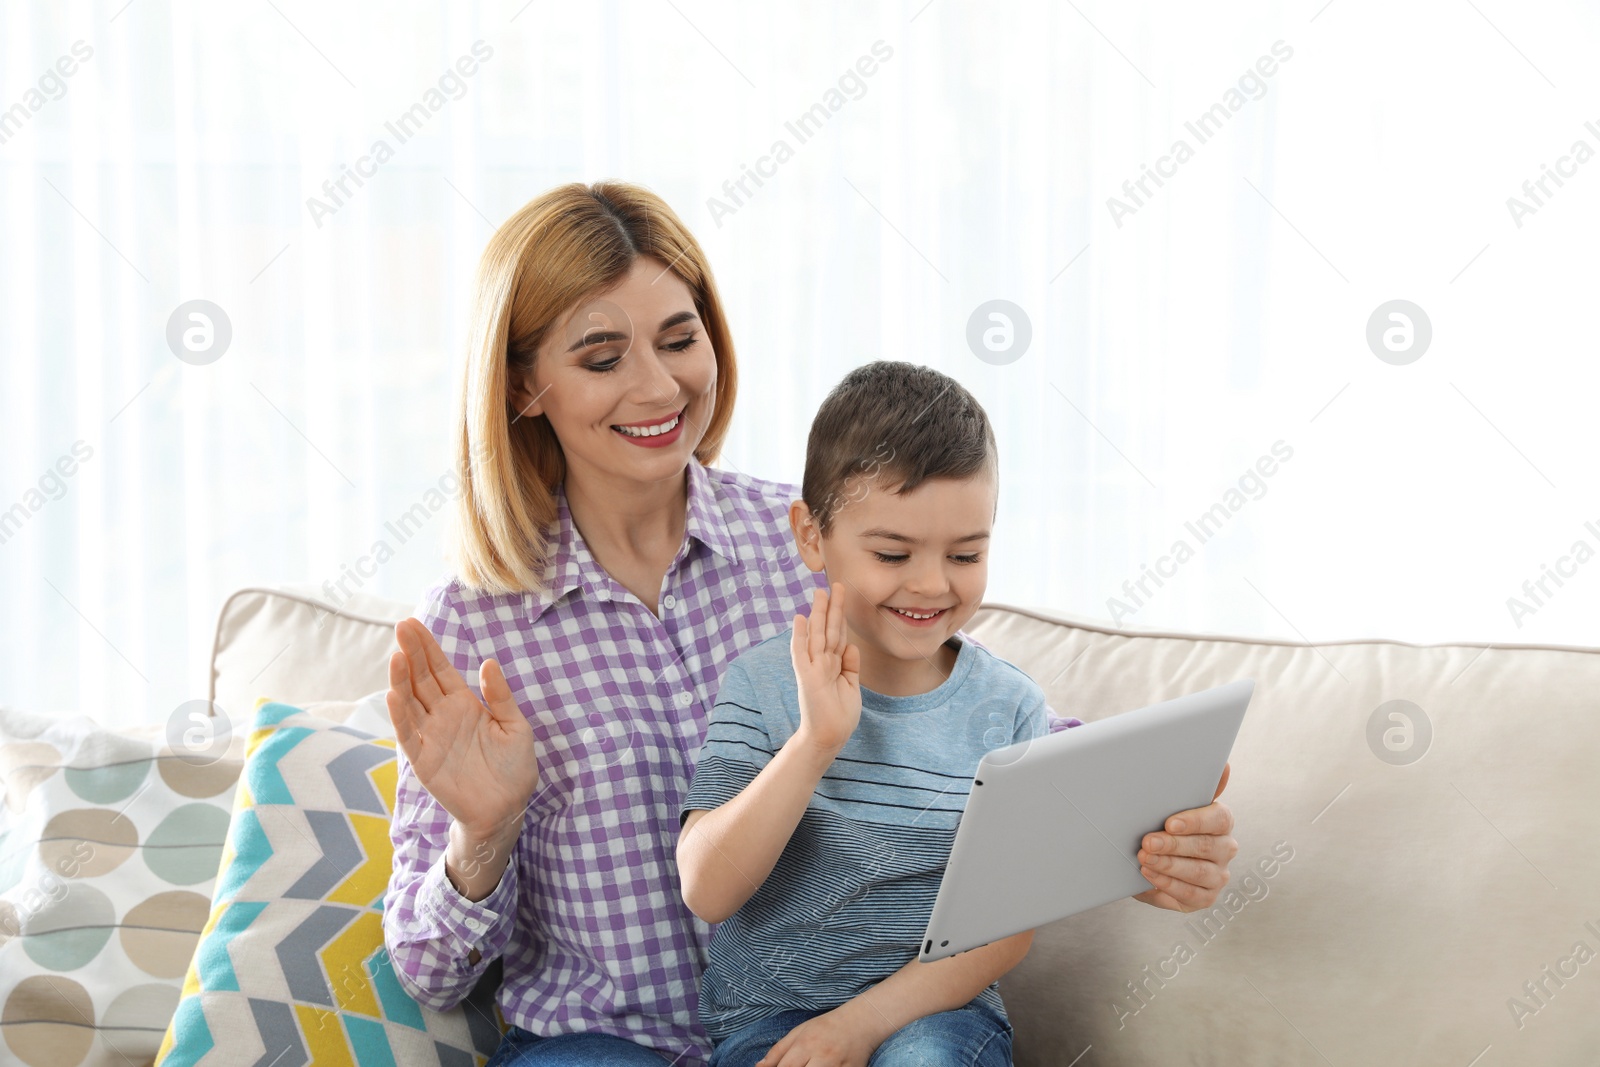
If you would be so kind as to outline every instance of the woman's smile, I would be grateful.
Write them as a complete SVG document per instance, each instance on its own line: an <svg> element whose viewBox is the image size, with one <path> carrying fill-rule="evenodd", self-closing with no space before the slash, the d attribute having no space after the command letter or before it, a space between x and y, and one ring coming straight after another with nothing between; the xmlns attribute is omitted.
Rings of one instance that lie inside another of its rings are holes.
<svg viewBox="0 0 1600 1067"><path fill-rule="evenodd" d="M649 448L665 447L674 443L682 437L682 431L688 404L665 418L652 421L611 425L612 431L632 444Z"/></svg>

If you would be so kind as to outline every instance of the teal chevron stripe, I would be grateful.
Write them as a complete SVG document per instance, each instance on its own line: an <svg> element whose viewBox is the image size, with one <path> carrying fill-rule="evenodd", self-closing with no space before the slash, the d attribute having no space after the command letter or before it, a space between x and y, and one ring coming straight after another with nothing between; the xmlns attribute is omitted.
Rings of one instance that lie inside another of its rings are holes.
<svg viewBox="0 0 1600 1067"><path fill-rule="evenodd" d="M200 942L195 959L195 965L201 991L241 991L228 949L232 939L247 929L268 905L264 903L238 902L227 906L213 931Z"/></svg>
<svg viewBox="0 0 1600 1067"><path fill-rule="evenodd" d="M355 1061L360 1067L398 1067L382 1023L346 1013L342 1017L348 1033Z"/></svg>
<svg viewBox="0 0 1600 1067"><path fill-rule="evenodd" d="M292 793L277 766L278 761L302 741L314 735L316 731L303 727L281 727L265 740L247 762L244 772L250 793L256 804L291 805L295 803ZM263 706L264 711L273 705Z"/></svg>
<svg viewBox="0 0 1600 1067"><path fill-rule="evenodd" d="M426 1031L426 1024L418 1004L404 989L400 983L388 952L380 947L366 962L366 969L372 980L385 1018L392 1022L410 1027L420 1031Z"/></svg>
<svg viewBox="0 0 1600 1067"><path fill-rule="evenodd" d="M290 705L277 702L269 702L261 707L256 713L254 721L255 728L259 729L275 725L291 715L302 713L303 709Z"/></svg>
<svg viewBox="0 0 1600 1067"><path fill-rule="evenodd" d="M179 1002L172 1025L173 1032L177 1039L168 1054L161 1062L161 1067L193 1067L215 1047L215 1040L205 1019L201 996L190 996Z"/></svg>
<svg viewBox="0 0 1600 1067"><path fill-rule="evenodd" d="M259 812L253 807L236 811L233 818L230 845L235 856L218 878L214 899L216 903L232 900L262 866L273 854L271 843L261 826Z"/></svg>

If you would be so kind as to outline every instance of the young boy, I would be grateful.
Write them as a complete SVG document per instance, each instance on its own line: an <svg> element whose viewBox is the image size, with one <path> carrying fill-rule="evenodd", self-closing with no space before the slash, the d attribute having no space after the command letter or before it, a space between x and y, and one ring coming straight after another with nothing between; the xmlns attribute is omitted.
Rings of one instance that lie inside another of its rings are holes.
<svg viewBox="0 0 1600 1067"><path fill-rule="evenodd" d="M790 630L750 648L728 666L683 810L677 856L685 903L706 922L717 923L700 989L700 1018L715 1046L711 1067L829 1064L913 1064L1010 1065L1011 1033L995 981L1027 954L1031 930L931 964L916 959L976 767L984 752L1048 733L1045 695L1025 674L958 634L981 604L998 487L995 437L983 409L961 385L934 370L901 362L876 362L852 371L825 400L810 431L802 494L789 513L800 553L812 571L826 570L829 586Z"/></svg>

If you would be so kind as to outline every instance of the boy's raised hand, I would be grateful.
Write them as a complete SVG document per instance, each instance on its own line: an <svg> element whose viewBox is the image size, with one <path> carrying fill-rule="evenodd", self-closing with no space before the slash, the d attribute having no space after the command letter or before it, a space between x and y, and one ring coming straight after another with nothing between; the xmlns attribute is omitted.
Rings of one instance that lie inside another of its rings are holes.
<svg viewBox="0 0 1600 1067"><path fill-rule="evenodd" d="M862 703L859 676L861 655L856 645L846 643L843 588L816 590L810 617L795 616L790 650L797 681L802 722L797 734L824 751L838 753L858 726Z"/></svg>

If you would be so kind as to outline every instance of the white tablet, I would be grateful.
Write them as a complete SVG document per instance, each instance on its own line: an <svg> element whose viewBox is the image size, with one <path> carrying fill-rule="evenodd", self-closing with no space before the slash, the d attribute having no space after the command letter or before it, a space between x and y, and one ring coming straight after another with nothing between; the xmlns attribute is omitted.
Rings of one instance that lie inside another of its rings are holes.
<svg viewBox="0 0 1600 1067"><path fill-rule="evenodd" d="M918 958L929 963L1154 887L1139 872L1137 855L1145 834L1162 829L1171 814L1211 803L1254 688L1253 679L1245 679L991 751L980 760Z"/></svg>

